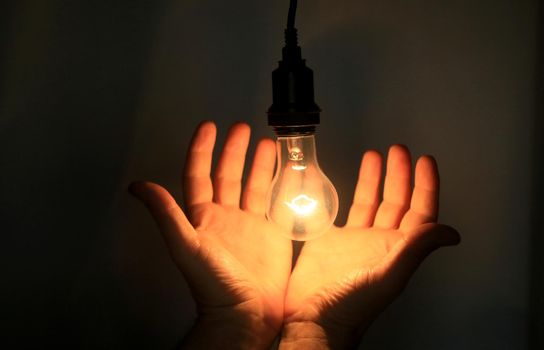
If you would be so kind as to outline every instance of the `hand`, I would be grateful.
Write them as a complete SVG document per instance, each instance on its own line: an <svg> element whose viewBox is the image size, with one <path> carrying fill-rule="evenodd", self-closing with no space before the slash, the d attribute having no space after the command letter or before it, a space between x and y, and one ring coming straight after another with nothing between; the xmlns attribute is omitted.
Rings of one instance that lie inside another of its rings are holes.
<svg viewBox="0 0 544 350"><path fill-rule="evenodd" d="M131 185L131 192L146 204L158 225L173 259L186 278L196 303L199 317L196 325L185 340L185 346L192 348L218 348L222 346L255 349L269 347L282 325L283 317L284 294L291 268L292 243L279 233L279 228L265 219L265 195L272 178L275 162L275 143L268 139L262 140L257 147L253 164L244 191L240 207L241 181L251 129L245 124L235 124L230 129L216 169L213 184L210 175L216 132L215 124L206 121L197 128L189 150L184 173L184 190L187 218L172 196L163 188L153 183L141 182Z"/></svg>
<svg viewBox="0 0 544 350"><path fill-rule="evenodd" d="M409 151L401 146L392 146L389 152L383 195L383 201L379 204L382 161L380 154L374 151L366 152L363 158L353 202L346 226L334 227L322 238L306 242L302 249L289 282L285 305L285 324L280 349L310 348L314 349L327 348L343 349L354 346L375 317L400 293L419 265L429 253L441 246L457 244L460 239L456 231L449 227L437 224L439 183L437 167L433 158L428 156L421 157L417 163L415 173L415 187L411 190L411 164Z"/></svg>

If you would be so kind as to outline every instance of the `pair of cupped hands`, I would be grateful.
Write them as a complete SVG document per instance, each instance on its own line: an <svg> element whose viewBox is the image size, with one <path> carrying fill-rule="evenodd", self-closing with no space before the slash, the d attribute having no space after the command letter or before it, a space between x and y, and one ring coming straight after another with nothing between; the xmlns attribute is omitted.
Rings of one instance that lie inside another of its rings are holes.
<svg viewBox="0 0 544 350"><path fill-rule="evenodd" d="M431 156L423 156L418 159L412 188L412 169L409 150L396 144L389 149L384 184L381 192L382 158L377 151L368 151L363 155L353 201L346 224L343 228L334 226L324 236L304 243L294 267L292 242L283 236L277 226L265 218L266 194L272 179L276 158L275 142L265 138L258 143L249 175L242 189L242 177L251 130L247 124L237 123L230 128L212 179L212 157L216 136L216 128L213 122L202 122L195 132L187 157L183 179L184 206L183 210L165 188L151 182L135 182L130 187L130 192L143 201L156 221L173 260L185 277L197 306L198 317L194 326L184 338L181 347L192 349L269 349L279 334L279 349L344 349L356 345L366 329L382 310L400 293L422 261L434 250L442 246L458 244L460 237L453 228L437 224L439 181L436 162Z"/></svg>

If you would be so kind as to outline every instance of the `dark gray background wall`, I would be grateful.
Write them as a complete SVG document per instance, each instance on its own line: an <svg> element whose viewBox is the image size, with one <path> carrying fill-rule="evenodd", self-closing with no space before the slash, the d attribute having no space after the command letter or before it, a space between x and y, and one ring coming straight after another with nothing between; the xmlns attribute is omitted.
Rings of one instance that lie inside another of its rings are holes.
<svg viewBox="0 0 544 350"><path fill-rule="evenodd" d="M0 343L21 348L50 345L87 349L170 349L191 325L196 314L185 283L169 258L154 224L144 208L126 193L127 184L134 179L153 179L180 195L180 171L191 132L201 119L214 119L219 125L221 138L230 123L241 119L252 124L254 137L272 136L263 114L271 102L270 74L280 56L287 1L50 1L10 1L0 7L0 198L2 335ZM531 241L543 242L538 234L539 202L536 192L541 154L537 144L541 122L537 122L538 23L537 0L388 1L301 1L298 22L304 57L315 71L316 99L324 111L318 137L321 164L339 190L341 205L339 224L345 219L362 151L373 147L384 152L391 143L405 143L415 156L431 153L438 159L442 178L441 221L457 227L464 238L460 247L440 251L427 260L403 294L373 325L361 343L364 349L512 349L537 348L542 286L539 253Z"/></svg>

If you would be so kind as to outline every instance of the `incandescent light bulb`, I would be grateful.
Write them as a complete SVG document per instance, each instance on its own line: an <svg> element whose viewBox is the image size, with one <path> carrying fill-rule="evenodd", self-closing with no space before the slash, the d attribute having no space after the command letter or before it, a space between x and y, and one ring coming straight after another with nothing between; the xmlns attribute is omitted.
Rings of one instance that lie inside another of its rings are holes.
<svg viewBox="0 0 544 350"><path fill-rule="evenodd" d="M332 226L338 211L338 197L335 188L319 167L315 147L315 130L320 121L320 107L314 102L313 72L306 64L301 55L301 49L298 45L297 31L294 25L297 1L291 0L285 37L285 45L282 51L282 60L272 74L273 103L268 110L268 124L273 127L277 135L277 162L276 173L268 193L267 209L266 214L268 219L280 226L289 238L303 241L315 238L323 234Z"/></svg>
<svg viewBox="0 0 544 350"><path fill-rule="evenodd" d="M338 210L338 198L336 190L330 181L321 170L318 164L315 147L315 138L313 134L299 136L279 137L276 142L277 152L277 164L276 173L271 185L268 195L267 218L281 227L285 235L294 240L303 241L319 237L331 227L336 217Z"/></svg>

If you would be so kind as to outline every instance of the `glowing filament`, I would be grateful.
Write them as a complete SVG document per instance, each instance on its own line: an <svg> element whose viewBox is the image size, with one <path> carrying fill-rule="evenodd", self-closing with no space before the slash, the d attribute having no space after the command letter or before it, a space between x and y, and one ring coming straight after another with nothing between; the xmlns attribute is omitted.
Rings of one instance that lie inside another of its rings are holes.
<svg viewBox="0 0 544 350"><path fill-rule="evenodd" d="M308 167L305 165L292 165L291 167L292 169L297 171L304 170Z"/></svg>
<svg viewBox="0 0 544 350"><path fill-rule="evenodd" d="M317 205L317 201L307 196L308 195L301 194L296 197L289 202L283 202L299 216L307 216L311 214L315 209Z"/></svg>

